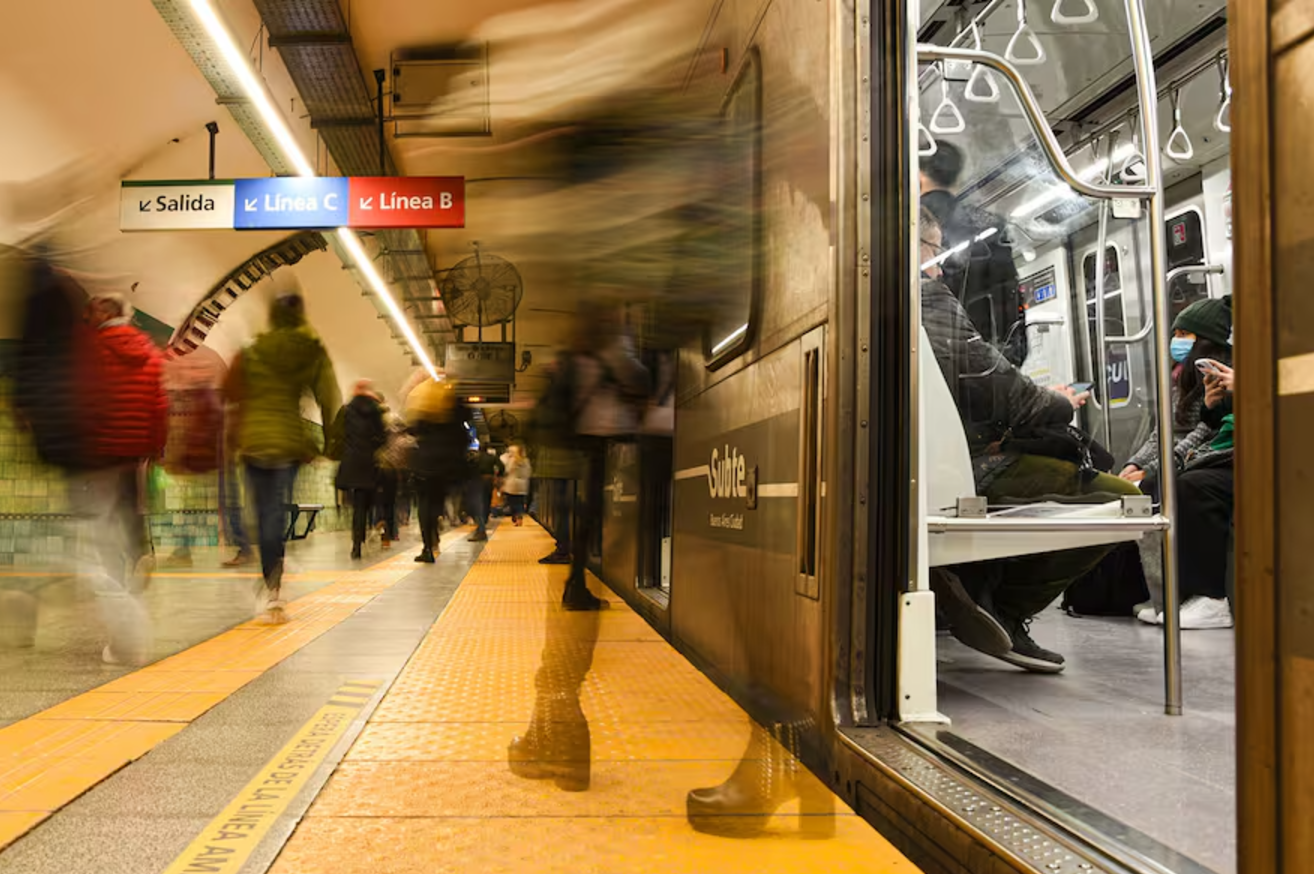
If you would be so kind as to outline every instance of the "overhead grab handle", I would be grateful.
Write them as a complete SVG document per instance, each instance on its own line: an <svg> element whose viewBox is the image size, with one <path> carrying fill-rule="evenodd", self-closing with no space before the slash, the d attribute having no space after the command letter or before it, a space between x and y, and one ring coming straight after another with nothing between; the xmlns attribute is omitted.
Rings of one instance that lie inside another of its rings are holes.
<svg viewBox="0 0 1314 874"><path fill-rule="evenodd" d="M934 137L919 118L917 127L918 135L918 155L921 157L927 157L935 155L938 150L938 145Z"/></svg>
<svg viewBox="0 0 1314 874"><path fill-rule="evenodd" d="M941 86L942 100L933 114L930 124L930 131L935 134L955 134L962 133L966 128L966 123L960 111L951 99L948 81L941 70ZM946 113L950 117L946 120L941 120Z"/></svg>
<svg viewBox="0 0 1314 874"><path fill-rule="evenodd" d="M1065 0L1061 0L1055 0L1051 13L1051 19L1055 24L1066 25L1086 24L1096 22L1100 16L1094 0L1081 0L1084 4L1085 11L1079 14L1071 15L1064 13L1063 9ZM1074 0L1066 0L1065 2L1074 2Z"/></svg>
<svg viewBox="0 0 1314 874"><path fill-rule="evenodd" d="M1007 61L1019 66L1033 66L1041 64L1045 61L1046 55L1044 49L1036 35L1027 23L1026 14L1026 0L1017 0L1017 8L1018 28L1007 45L1004 56ZM1019 43L1024 41L1029 44L1032 52L1031 56L1018 55L1017 51Z"/></svg>
<svg viewBox="0 0 1314 874"><path fill-rule="evenodd" d="M1218 59L1218 65L1220 77L1220 106L1214 120L1214 127L1221 132L1231 133L1230 116L1230 106L1232 95L1228 65L1227 55L1220 55Z"/></svg>
<svg viewBox="0 0 1314 874"><path fill-rule="evenodd" d="M964 89L964 98L970 102L991 104L999 102L1002 93L988 67L976 63ZM975 20L970 24L970 29L974 38L976 50L981 50L981 40L978 27ZM985 83L986 90L983 94L978 91L981 82Z"/></svg>
<svg viewBox="0 0 1314 874"><path fill-rule="evenodd" d="M1175 89L1171 95L1172 114L1175 126L1166 143L1164 150L1166 155L1177 161L1187 161L1194 157L1194 148L1189 136L1183 127L1180 106L1180 89Z"/></svg>
<svg viewBox="0 0 1314 874"><path fill-rule="evenodd" d="M1146 166L1145 157L1139 147L1139 137L1138 132L1139 120L1137 114L1132 114L1129 119L1130 137L1130 151L1119 168L1119 173L1124 180L1136 182L1146 180Z"/></svg>

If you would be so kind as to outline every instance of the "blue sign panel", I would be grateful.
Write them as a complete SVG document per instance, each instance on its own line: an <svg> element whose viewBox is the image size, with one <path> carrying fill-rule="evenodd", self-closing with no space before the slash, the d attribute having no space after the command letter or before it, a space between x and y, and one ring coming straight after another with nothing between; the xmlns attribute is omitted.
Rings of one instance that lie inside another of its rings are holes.
<svg viewBox="0 0 1314 874"><path fill-rule="evenodd" d="M276 178L235 180L234 227L240 230L253 229L328 229L347 226L349 211L349 180L344 177L282 177Z"/></svg>

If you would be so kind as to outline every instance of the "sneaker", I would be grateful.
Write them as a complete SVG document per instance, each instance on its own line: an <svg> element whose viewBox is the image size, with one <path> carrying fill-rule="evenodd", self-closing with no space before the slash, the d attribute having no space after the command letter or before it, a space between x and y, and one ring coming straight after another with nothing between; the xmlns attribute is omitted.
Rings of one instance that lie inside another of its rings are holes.
<svg viewBox="0 0 1314 874"><path fill-rule="evenodd" d="M1159 610L1151 603L1147 602L1147 605L1138 605L1138 609L1135 615L1138 620L1144 623L1152 625L1163 625L1163 612Z"/></svg>
<svg viewBox="0 0 1314 874"><path fill-rule="evenodd" d="M249 549L240 549L234 557L224 562L222 566L230 568L244 566L250 564L254 561L254 553Z"/></svg>
<svg viewBox="0 0 1314 874"><path fill-rule="evenodd" d="M121 666L123 663L112 650L111 646L107 644L104 648L102 654L102 662L107 665L112 666Z"/></svg>
<svg viewBox="0 0 1314 874"><path fill-rule="evenodd" d="M488 536L486 532L480 531L476 531L467 538L469 542L483 542L488 540Z"/></svg>
<svg viewBox="0 0 1314 874"><path fill-rule="evenodd" d="M1198 596L1188 599L1182 606L1180 612L1180 627L1184 630L1223 629L1233 627L1233 619L1229 603L1225 598L1221 599Z"/></svg>
<svg viewBox="0 0 1314 874"><path fill-rule="evenodd" d="M1001 657L1012 649L1014 643L1008 632L998 619L971 597L955 574L942 568L932 568L930 575L931 587L936 596L936 602L943 611L954 637L967 646L989 655Z"/></svg>
<svg viewBox="0 0 1314 874"><path fill-rule="evenodd" d="M1137 604L1132 608L1131 614L1137 617L1148 608L1152 609L1154 607L1154 603L1152 600L1148 600Z"/></svg>
<svg viewBox="0 0 1314 874"><path fill-rule="evenodd" d="M554 552L538 560L538 564L549 565L563 565L570 564L571 560L569 553L565 553L554 551Z"/></svg>
<svg viewBox="0 0 1314 874"><path fill-rule="evenodd" d="M429 563L431 564L435 562L435 558L433 552L427 549L425 549L413 559L416 562L425 563Z"/></svg>
<svg viewBox="0 0 1314 874"><path fill-rule="evenodd" d="M1003 661L1028 671L1040 673L1060 673L1064 668L1065 658L1060 654L1046 649L1037 644L1029 634L1030 619L1008 622L1012 640L1012 649L998 657Z"/></svg>
<svg viewBox="0 0 1314 874"><path fill-rule="evenodd" d="M286 602L279 597L277 591L271 598L264 616L266 624L275 625L287 624L290 620L286 607Z"/></svg>

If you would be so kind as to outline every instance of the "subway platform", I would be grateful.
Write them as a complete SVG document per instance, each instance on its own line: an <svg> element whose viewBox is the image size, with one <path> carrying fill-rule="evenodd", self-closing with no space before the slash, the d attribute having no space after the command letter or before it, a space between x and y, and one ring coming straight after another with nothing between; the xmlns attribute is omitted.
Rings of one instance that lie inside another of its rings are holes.
<svg viewBox="0 0 1314 874"><path fill-rule="evenodd" d="M537 564L552 541L529 521L518 529L503 522L485 545L466 542L467 530L448 533L436 565L416 565L409 540L352 568L342 534L320 534L292 548L290 624L271 627L248 621L253 574L205 566L157 574L148 596L157 627L156 662L138 670L100 665L74 596L51 598L35 649L0 654L0 874L192 874L272 871L281 874L389 874L393 872L914 872L912 864L751 722L741 709L617 598L604 613L567 613L557 606L567 568ZM733 816L690 815L685 800L690 789L720 785L742 764L750 773L793 782L798 797L776 810L742 808Z"/></svg>

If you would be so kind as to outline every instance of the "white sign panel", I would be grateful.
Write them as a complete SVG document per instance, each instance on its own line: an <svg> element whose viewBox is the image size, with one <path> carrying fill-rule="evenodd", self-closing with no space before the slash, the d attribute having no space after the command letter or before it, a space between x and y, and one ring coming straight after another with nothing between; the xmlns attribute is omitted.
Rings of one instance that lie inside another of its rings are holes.
<svg viewBox="0 0 1314 874"><path fill-rule="evenodd" d="M156 231L210 229L232 230L234 226L234 184L231 180L213 181L204 180L191 182L123 182L121 189L120 227L122 231Z"/></svg>

